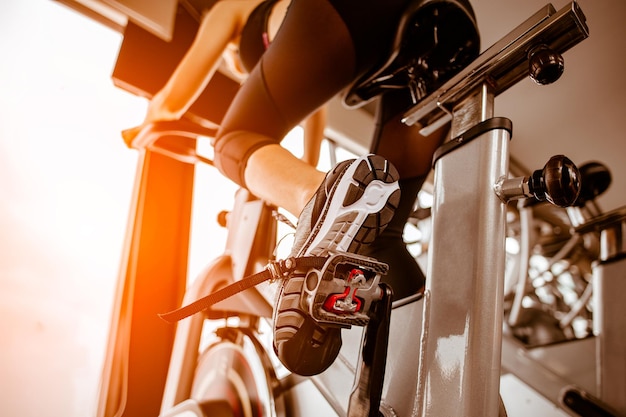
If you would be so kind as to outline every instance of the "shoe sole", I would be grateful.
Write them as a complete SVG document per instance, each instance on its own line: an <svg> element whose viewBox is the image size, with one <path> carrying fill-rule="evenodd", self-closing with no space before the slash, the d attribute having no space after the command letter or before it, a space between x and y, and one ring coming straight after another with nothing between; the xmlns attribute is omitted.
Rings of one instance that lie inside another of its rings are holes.
<svg viewBox="0 0 626 417"><path fill-rule="evenodd" d="M387 160L377 155L370 155L358 159L346 167L332 186L323 209L309 237L301 249L298 256L323 256L333 251L357 253L362 246L371 243L384 229L392 219L400 197L397 171ZM319 325L302 307L303 288L307 271L297 271L283 282L279 292L274 313L274 348L281 362L292 372L306 376L317 375L329 367L335 359L341 346L340 328Z"/></svg>
<svg viewBox="0 0 626 417"><path fill-rule="evenodd" d="M339 179L335 181L330 192L323 210L313 228L310 236L301 249L300 256L324 256L329 251L335 251L357 253L361 246L371 243L386 226L390 221L399 202L400 194L397 181L398 174L394 167L385 159L377 155L369 155L356 160L345 169ZM346 195L343 200L333 197L336 195ZM329 218L334 220L328 223Z"/></svg>

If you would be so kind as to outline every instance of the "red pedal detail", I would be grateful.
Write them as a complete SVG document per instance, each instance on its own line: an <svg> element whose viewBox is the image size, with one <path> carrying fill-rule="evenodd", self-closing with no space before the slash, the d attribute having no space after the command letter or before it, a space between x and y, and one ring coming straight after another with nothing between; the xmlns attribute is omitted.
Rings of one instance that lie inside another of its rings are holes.
<svg viewBox="0 0 626 417"><path fill-rule="evenodd" d="M359 269L353 269L350 273L347 280L348 285L345 288L344 292L340 294L333 294L328 296L323 306L326 311L338 314L350 314L361 311L362 301L356 295L358 288L358 284L364 281L364 273ZM352 295L350 293L352 289Z"/></svg>

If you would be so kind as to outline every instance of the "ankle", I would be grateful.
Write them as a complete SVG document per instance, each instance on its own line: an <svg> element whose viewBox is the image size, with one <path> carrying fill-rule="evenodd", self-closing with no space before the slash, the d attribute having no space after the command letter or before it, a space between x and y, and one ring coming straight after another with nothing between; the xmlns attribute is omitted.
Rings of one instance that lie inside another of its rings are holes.
<svg viewBox="0 0 626 417"><path fill-rule="evenodd" d="M322 183L325 179L325 174L316 170L314 175L312 174L308 180L300 186L300 192L298 197L298 201L296 209L297 212L291 213L298 217L302 212L304 208L314 196Z"/></svg>

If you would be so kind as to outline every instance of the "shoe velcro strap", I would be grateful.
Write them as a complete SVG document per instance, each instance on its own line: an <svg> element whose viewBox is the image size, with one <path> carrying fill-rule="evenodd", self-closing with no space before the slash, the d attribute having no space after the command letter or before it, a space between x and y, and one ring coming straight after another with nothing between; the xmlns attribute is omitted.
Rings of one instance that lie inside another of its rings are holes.
<svg viewBox="0 0 626 417"><path fill-rule="evenodd" d="M297 258L289 258L285 260L271 261L262 271L244 278L218 290L187 305L166 313L158 314L160 318L170 323L174 323L192 315L205 310L217 303L247 289L255 286L267 280L287 279L291 273L297 269L307 269L314 268L321 269L324 265L328 257L316 257L309 256Z"/></svg>

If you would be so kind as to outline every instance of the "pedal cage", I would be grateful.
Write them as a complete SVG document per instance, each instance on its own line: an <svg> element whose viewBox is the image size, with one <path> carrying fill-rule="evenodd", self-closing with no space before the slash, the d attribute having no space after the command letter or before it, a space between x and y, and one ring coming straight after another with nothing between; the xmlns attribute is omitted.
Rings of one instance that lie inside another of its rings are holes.
<svg viewBox="0 0 626 417"><path fill-rule="evenodd" d="M303 288L303 306L314 319L321 323L349 328L353 325L358 326L367 326L374 303L382 299L384 291L379 287L380 277L388 272L388 265L371 258L350 253L339 252L331 254L321 270L313 268L308 271Z"/></svg>

